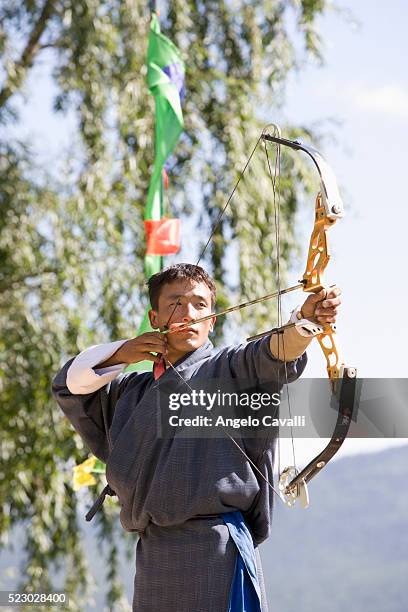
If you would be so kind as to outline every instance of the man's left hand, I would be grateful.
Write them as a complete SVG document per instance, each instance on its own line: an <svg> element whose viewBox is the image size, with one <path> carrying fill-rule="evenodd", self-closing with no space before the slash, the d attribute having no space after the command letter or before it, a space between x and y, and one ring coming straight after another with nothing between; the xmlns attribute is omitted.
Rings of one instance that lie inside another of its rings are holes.
<svg viewBox="0 0 408 612"><path fill-rule="evenodd" d="M305 319L314 320L320 324L331 323L336 323L338 308L341 303L340 294L341 296L341 290L337 287L331 287L327 289L323 289L319 292L315 294L310 294L304 303L301 309L301 314Z"/></svg>

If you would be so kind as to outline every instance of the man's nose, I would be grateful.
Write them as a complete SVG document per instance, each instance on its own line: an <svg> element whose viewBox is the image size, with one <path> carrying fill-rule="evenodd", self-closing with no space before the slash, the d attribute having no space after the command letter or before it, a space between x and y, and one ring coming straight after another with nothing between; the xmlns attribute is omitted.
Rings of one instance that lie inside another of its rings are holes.
<svg viewBox="0 0 408 612"><path fill-rule="evenodd" d="M183 322L186 322L192 319L194 319L195 311L195 310L192 304L185 304L183 310Z"/></svg>

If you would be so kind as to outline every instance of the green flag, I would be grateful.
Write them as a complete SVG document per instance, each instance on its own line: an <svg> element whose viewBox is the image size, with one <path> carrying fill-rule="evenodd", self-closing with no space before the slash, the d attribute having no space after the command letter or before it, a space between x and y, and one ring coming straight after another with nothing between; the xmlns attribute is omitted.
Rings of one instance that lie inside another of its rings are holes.
<svg viewBox="0 0 408 612"><path fill-rule="evenodd" d="M184 96L184 65L177 47L166 37L160 31L160 27L157 16L153 13L150 29L147 58L148 70L147 79L149 90L155 98L155 159L153 171L149 187L145 215L145 220L160 220L164 212L163 207L163 170L166 162L173 151L183 129L183 117L181 103ZM145 272L147 279L162 268L161 256L145 254Z"/></svg>
<svg viewBox="0 0 408 612"><path fill-rule="evenodd" d="M146 221L160 221L164 215L163 194L163 172L169 157L173 151L182 132L184 127L181 103L184 97L184 80L185 72L184 63L176 46L165 36L160 31L160 27L157 15L153 13L150 26L147 59L148 74L147 79L149 90L155 99L155 157L153 171L150 181L144 217ZM162 269L162 255L147 252L145 256L145 274L147 279ZM152 362L144 361L129 366L126 371L138 370L144 371L152 368ZM138 331L138 335L152 330L148 316L148 307Z"/></svg>

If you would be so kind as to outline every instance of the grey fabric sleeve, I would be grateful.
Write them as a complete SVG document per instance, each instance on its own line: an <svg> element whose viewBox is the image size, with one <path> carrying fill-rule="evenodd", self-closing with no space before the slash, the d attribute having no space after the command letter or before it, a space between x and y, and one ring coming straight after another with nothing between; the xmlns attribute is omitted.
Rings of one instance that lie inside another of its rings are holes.
<svg viewBox="0 0 408 612"><path fill-rule="evenodd" d="M270 336L266 336L258 340L239 345L235 347L229 347L229 359L231 371L234 377L250 381L273 381L282 383L295 381L302 374L307 362L307 357L306 352L295 360L286 362L279 360L272 355L270 348Z"/></svg>
<svg viewBox="0 0 408 612"><path fill-rule="evenodd" d="M105 462L108 458L111 446L109 431L118 399L125 389L132 373L120 374L112 382L89 394L72 394L66 384L67 372L73 361L71 358L62 368L55 377L52 383L52 391L54 398L83 440L95 456Z"/></svg>

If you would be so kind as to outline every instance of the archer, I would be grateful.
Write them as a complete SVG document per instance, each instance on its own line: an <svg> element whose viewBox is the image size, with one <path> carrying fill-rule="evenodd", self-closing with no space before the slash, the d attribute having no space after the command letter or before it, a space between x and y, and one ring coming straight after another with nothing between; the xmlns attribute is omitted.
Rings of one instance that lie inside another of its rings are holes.
<svg viewBox="0 0 408 612"><path fill-rule="evenodd" d="M214 313L216 294L214 282L200 266L177 264L151 277L148 282L151 308L149 315L152 327L158 330L138 337L90 347L65 364L53 381L53 393L59 405L91 451L107 465L107 486L90 514L90 518L100 506L106 494L117 494L121 505L121 522L124 529L138 533L133 611L150 612L267 611L267 606L258 546L269 536L273 498L270 491L276 438L233 441L235 446L225 439L158 438L156 415L160 381L181 379L189 389L195 380L221 379L226 383L234 379L246 379L256 386L261 379L273 380L278 389L280 379L295 380L303 373L307 359L305 351L314 336L307 333L307 324L335 323L340 302L340 289L333 288L309 295L302 306L292 313L291 324L280 334L271 334L249 343L215 350L208 338L216 319ZM154 372L122 372L126 366L146 359L154 362Z"/></svg>

